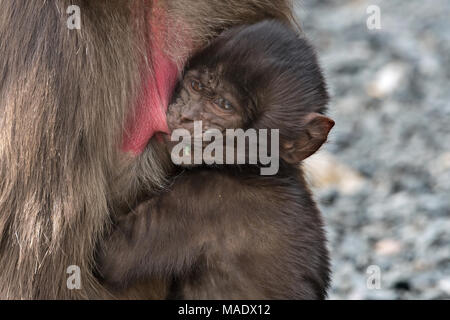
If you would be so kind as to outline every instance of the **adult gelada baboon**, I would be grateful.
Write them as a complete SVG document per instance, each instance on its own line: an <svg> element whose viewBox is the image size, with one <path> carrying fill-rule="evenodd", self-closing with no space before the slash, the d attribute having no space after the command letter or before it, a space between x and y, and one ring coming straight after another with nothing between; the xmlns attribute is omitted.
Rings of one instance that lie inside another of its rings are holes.
<svg viewBox="0 0 450 320"><path fill-rule="evenodd" d="M232 26L267 19L281 20L295 25L292 16L292 0L135 0L0 0L0 265L0 298L40 299L61 298L107 298L112 297L94 276L94 248L110 227L112 216L128 210L144 198L148 191L164 184L166 159L162 158L150 139L156 131L165 131L164 114L178 74L187 58L224 30ZM156 282L142 285L145 290L135 290L122 298L163 297L161 286ZM71 5L78 5L81 16L81 30L69 30L67 8ZM67 287L67 267L77 265L81 271L81 289Z"/></svg>

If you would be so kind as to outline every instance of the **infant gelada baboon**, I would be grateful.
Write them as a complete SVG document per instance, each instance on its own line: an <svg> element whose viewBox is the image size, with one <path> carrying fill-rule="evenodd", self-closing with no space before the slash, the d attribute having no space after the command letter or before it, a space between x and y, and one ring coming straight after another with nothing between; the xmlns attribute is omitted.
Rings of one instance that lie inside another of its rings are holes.
<svg viewBox="0 0 450 320"><path fill-rule="evenodd" d="M219 36L204 50L193 57L188 65L173 102L168 111L168 125L171 130L182 129L196 139L193 122L201 120L203 131L215 129L225 134L226 129L268 129L270 138L277 128L279 150L272 150L271 157L279 157L279 168L275 175L261 175L261 161L251 164L201 164L194 166L179 166L167 191L157 195L140 205L128 214L118 219L116 228L99 251L99 273L105 283L117 292L128 289L137 283L157 279L166 285L167 298L186 299L324 299L329 282L329 261L321 216L305 182L300 162L316 152L326 140L335 122L324 116L328 99L325 82L313 48L306 40L284 25L273 21L266 21L253 25L234 28ZM168 151L174 151L175 143L165 141ZM184 153L190 157L190 152L183 148ZM246 151L246 159L252 156Z"/></svg>

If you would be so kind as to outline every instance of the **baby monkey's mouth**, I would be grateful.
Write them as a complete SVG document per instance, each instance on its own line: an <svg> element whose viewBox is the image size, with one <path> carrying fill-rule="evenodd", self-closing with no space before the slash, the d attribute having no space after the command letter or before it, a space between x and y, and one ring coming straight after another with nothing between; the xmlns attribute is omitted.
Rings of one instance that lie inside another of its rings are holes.
<svg viewBox="0 0 450 320"><path fill-rule="evenodd" d="M164 135L164 140L167 150L171 155L174 151L176 146L178 146L178 154L181 158L182 156L189 157L193 156L194 144L196 140L194 136L194 124L195 120L187 120L182 117L182 110L185 102L179 94L176 94L168 108L166 114L167 125L169 130L168 135Z"/></svg>

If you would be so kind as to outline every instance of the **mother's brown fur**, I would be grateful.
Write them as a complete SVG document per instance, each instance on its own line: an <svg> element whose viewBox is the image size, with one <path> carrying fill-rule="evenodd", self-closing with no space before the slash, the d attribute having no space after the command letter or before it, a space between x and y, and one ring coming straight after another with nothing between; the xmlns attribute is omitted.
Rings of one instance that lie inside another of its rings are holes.
<svg viewBox="0 0 450 320"><path fill-rule="evenodd" d="M110 216L136 202L147 190L164 184L165 168L157 150L151 144L140 157L132 157L120 151L124 120L140 88L140 72L149 66L147 53L149 20L153 9L151 0L126 1L86 0L71 1L67 0L0 0L0 271L0 298L16 299L85 298L110 298L107 290L98 283L92 273L94 247L109 227ZM290 0L279 1L267 0L159 0L157 4L164 9L171 24L167 29L169 34L181 22L193 40L188 44L182 43L182 36L169 37L165 50L181 64L191 50L201 47L225 28L245 22L253 22L268 18L292 21ZM81 6L82 28L78 31L68 30L66 8L73 4ZM81 269L82 289L68 290L66 269L71 265L78 265ZM158 292L159 286L155 285L154 290L147 288L124 297L145 297Z"/></svg>

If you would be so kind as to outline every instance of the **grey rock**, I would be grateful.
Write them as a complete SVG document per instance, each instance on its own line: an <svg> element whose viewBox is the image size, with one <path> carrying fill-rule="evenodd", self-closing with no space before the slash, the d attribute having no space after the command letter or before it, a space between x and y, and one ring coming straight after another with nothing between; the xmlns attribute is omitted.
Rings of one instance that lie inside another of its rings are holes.
<svg viewBox="0 0 450 320"><path fill-rule="evenodd" d="M337 123L325 149L343 164L363 176L366 181L357 192L346 194L335 188L317 189L315 193L324 214L333 264L333 280L329 299L450 299L450 25L447 20L450 15L450 1L436 0L425 6L421 0L399 1L362 0L356 1L303 0L299 10L303 30L316 47L327 78L332 96L330 115ZM373 4L381 7L382 30L367 30L366 25L366 8ZM381 270L382 286L380 290L367 289L367 267L376 264ZM388 87L386 81L392 81Z"/></svg>

